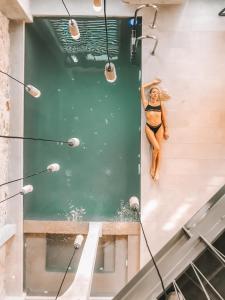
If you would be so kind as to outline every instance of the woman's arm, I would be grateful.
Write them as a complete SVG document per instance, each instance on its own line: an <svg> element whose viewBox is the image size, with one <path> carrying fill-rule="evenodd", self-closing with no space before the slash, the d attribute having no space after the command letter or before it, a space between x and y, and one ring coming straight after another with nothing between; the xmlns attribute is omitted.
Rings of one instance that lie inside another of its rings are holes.
<svg viewBox="0 0 225 300"><path fill-rule="evenodd" d="M167 123L165 110L164 105L161 101L161 106L162 118L162 122L164 129L164 138L167 139L169 138L168 126Z"/></svg>
<svg viewBox="0 0 225 300"><path fill-rule="evenodd" d="M141 99L144 109L145 109L148 104L148 100L146 99L145 92L145 88L143 84L141 87Z"/></svg>
<svg viewBox="0 0 225 300"><path fill-rule="evenodd" d="M141 89L141 97L142 103L145 109L146 105L147 107L148 101L146 98L145 93L145 88L148 88L154 85L156 85L160 83L161 81L160 79L156 79L154 80L149 83L142 84Z"/></svg>
<svg viewBox="0 0 225 300"><path fill-rule="evenodd" d="M156 85L160 83L161 81L162 80L158 78L148 83L143 84L142 86L145 88L151 87L152 85Z"/></svg>

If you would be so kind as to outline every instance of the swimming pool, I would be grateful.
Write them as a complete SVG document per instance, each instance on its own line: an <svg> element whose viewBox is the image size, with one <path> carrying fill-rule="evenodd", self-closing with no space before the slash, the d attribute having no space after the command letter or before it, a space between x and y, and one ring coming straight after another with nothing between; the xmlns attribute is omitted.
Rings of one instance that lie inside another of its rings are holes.
<svg viewBox="0 0 225 300"><path fill-rule="evenodd" d="M127 18L109 18L109 47L112 59L116 66L118 80L113 84L106 82L103 71L106 59L105 54L104 28L102 18L82 18L78 19L81 35L80 42L72 41L67 36L67 20L63 18L36 18L33 24L26 24L25 79L39 88L43 92L39 100L33 100L29 95L25 94L25 116L24 135L28 136L66 140L71 137L78 137L81 142L80 147L74 149L64 145L38 142L24 141L24 175L41 170L51 163L56 162L61 165L61 170L57 174L36 176L28 181L34 186L34 192L25 198L24 207L25 219L46 220L131 220L133 217L127 205L130 196L134 195L139 196L140 127L140 108L138 87L140 82L140 63L133 65L130 61L130 31Z"/></svg>

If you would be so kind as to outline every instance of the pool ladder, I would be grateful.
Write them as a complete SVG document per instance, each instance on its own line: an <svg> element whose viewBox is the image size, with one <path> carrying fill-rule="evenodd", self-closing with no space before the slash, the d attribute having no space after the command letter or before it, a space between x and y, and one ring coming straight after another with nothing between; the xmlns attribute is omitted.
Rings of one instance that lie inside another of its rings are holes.
<svg viewBox="0 0 225 300"><path fill-rule="evenodd" d="M152 51L151 52L152 56L153 55L155 54L155 50L158 44L158 40L156 36L152 35L145 35L137 37L137 16L138 12L144 8L153 8L155 12L154 15L152 23L150 26L150 28L155 29L156 27L156 25L155 25L158 13L158 8L156 5L150 4L144 4L140 6L135 10L131 34L131 46L130 50L131 54L131 60L132 62L135 58L137 50L138 43L142 40L148 38L155 40L154 46Z"/></svg>

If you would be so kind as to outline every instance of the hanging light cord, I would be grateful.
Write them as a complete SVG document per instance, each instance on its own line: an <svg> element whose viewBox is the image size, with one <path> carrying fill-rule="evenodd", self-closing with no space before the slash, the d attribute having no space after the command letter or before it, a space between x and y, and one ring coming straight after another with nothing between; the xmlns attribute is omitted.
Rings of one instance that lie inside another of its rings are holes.
<svg viewBox="0 0 225 300"><path fill-rule="evenodd" d="M0 69L0 73L7 75L7 76L21 84L26 87L27 87L27 85L17 79L5 72L1 70Z"/></svg>
<svg viewBox="0 0 225 300"><path fill-rule="evenodd" d="M46 172L49 170L46 169L44 170L43 170L39 172L37 172L31 175L29 175L25 177L9 181L10 182L7 182L0 184L0 188L1 187L7 184L8 184L22 180L35 176Z"/></svg>
<svg viewBox="0 0 225 300"><path fill-rule="evenodd" d="M149 246L145 232L143 226L140 216L139 212L137 210L137 214L139 222L141 226L141 228L144 238L146 245L151 257L156 270L160 280L162 287L164 293L165 299L166 300L168 299L168 295L165 288L162 277L159 270L156 262L153 255L152 254L152 253Z"/></svg>
<svg viewBox="0 0 225 300"><path fill-rule="evenodd" d="M56 296L55 300L57 300L62 287L66 276L68 272L70 266L76 251L76 249L74 246L74 250L68 265L63 277L63 278L58 291Z"/></svg>
<svg viewBox="0 0 225 300"><path fill-rule="evenodd" d="M21 192L18 193L13 195L1 201L0 202L1 203L6 201L16 196L21 194Z"/></svg>
<svg viewBox="0 0 225 300"><path fill-rule="evenodd" d="M69 143L65 141L61 141L49 139L36 138L28 137L12 136L0 135L0 138L16 139L29 140L40 141L44 141L58 143L68 144Z"/></svg>
<svg viewBox="0 0 225 300"><path fill-rule="evenodd" d="M106 42L106 47L107 55L109 66L109 71L111 68L109 56L109 52L108 41L108 31L107 24L106 9L106 0L104 0L104 14L105 26Z"/></svg>
<svg viewBox="0 0 225 300"><path fill-rule="evenodd" d="M65 4L64 0L62 0L62 2L70 18L71 18L71 16L68 9L67 10L67 6Z"/></svg>

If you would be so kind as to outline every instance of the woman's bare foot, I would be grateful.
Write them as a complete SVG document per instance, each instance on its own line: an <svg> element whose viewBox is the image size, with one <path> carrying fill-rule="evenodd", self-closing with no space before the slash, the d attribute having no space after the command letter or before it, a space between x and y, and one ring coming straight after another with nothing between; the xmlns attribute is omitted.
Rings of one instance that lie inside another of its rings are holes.
<svg viewBox="0 0 225 300"><path fill-rule="evenodd" d="M151 167L150 170L150 174L153 179L154 179L155 173L155 168Z"/></svg>
<svg viewBox="0 0 225 300"><path fill-rule="evenodd" d="M153 178L156 182L157 181L159 180L159 172L157 170Z"/></svg>

